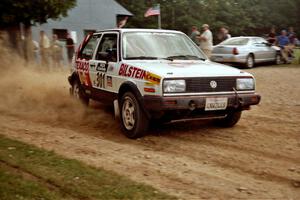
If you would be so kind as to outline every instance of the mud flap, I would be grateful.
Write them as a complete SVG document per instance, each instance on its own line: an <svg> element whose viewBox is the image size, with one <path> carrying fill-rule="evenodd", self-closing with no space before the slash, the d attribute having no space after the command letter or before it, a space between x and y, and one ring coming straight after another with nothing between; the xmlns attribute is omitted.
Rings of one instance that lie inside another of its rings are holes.
<svg viewBox="0 0 300 200"><path fill-rule="evenodd" d="M118 99L117 99L113 101L114 109L114 114L115 120L119 120L120 118L120 113Z"/></svg>

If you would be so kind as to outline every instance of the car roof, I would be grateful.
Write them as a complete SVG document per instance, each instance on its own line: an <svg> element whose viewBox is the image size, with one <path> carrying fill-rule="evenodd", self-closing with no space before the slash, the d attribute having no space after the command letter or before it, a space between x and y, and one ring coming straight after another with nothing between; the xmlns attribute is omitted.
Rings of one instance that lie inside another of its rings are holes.
<svg viewBox="0 0 300 200"><path fill-rule="evenodd" d="M252 39L262 38L264 37L254 36L240 36L236 37L232 37L228 39L235 38L239 38Z"/></svg>
<svg viewBox="0 0 300 200"><path fill-rule="evenodd" d="M117 31L122 33L127 32L151 32L164 33L168 32L166 33L178 33L182 34L182 32L174 30L157 29L145 29L129 28L125 28L119 29L121 28L114 28L116 29L111 29L99 30L94 33L95 34L104 32Z"/></svg>

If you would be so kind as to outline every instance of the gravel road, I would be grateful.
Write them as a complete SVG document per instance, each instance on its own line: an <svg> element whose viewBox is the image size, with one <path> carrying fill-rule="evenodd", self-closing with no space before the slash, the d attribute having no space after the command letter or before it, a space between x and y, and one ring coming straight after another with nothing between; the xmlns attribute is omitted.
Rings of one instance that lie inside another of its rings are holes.
<svg viewBox="0 0 300 200"><path fill-rule="evenodd" d="M262 96L262 103L249 111L243 112L241 121L233 128L226 129L214 127L209 121L193 122L185 122L164 125L159 127L152 127L147 136L137 140L130 140L123 136L120 130L118 122L114 121L111 110L96 103L86 109L69 97L66 79L67 72L43 72L26 68L18 68L1 72L0 85L0 134L50 150L67 157L77 159L96 167L100 167L117 172L139 182L143 182L182 199L204 199L213 198L226 199L230 198L267 199L300 199L300 66L288 66L284 65L259 67L248 70L256 76L257 90Z"/></svg>

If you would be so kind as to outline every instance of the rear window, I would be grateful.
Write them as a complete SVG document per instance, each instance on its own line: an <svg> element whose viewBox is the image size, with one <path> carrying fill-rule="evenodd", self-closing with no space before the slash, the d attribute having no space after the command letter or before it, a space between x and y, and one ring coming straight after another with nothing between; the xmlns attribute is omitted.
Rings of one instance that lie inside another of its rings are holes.
<svg viewBox="0 0 300 200"><path fill-rule="evenodd" d="M221 43L221 45L246 45L249 41L249 39L247 38L232 38L228 39Z"/></svg>

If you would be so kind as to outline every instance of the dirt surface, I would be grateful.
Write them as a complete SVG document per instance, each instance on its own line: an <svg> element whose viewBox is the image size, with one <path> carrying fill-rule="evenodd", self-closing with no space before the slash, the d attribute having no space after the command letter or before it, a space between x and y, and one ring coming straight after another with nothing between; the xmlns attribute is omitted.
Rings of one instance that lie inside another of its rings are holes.
<svg viewBox="0 0 300 200"><path fill-rule="evenodd" d="M68 96L67 71L43 72L39 69L24 68L17 67L3 70L0 75L0 126L1 134L50 150L67 157L80 160L90 165L115 171L136 181L145 183L183 199L204 199L213 198L226 199L230 198L265 199L300 199L300 70L300 66L266 66L250 70L257 78L257 90L262 96L262 103L251 110L243 113L241 121L233 128L224 129L215 127L209 122L185 122L155 127L144 138L136 140L129 140L122 135L118 122L114 121L111 110L94 102L90 108L84 108Z"/></svg>

